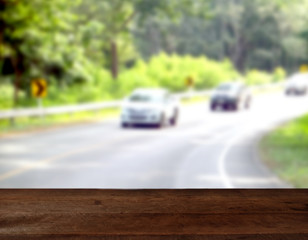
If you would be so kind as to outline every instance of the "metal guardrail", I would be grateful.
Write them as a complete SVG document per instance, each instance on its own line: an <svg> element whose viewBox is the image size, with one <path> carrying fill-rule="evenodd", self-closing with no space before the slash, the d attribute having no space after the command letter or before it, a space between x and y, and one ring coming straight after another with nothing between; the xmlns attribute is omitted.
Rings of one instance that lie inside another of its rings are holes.
<svg viewBox="0 0 308 240"><path fill-rule="evenodd" d="M0 112L0 119L12 119L20 117L31 117L40 116L55 115L60 114L73 113L85 111L97 111L103 109L107 109L120 107L121 105L121 101L114 101L110 102L93 103L87 104L74 105L64 106L55 107L41 108L37 108L19 109L15 109L11 110L3 111Z"/></svg>
<svg viewBox="0 0 308 240"><path fill-rule="evenodd" d="M0 119L13 119L21 117L37 117L51 115L63 114L67 114L85 111L96 111L104 109L117 108L122 105L122 101L118 100L120 101L102 102L85 104L73 105L53 107L43 108L44 107L39 108L15 109L10 110L0 111ZM208 90L204 91L190 91L183 93L179 93L173 95L179 99L185 99L195 97L201 97L210 96L213 90ZM284 84L282 83L269 84L251 87L252 90L264 89L279 86Z"/></svg>

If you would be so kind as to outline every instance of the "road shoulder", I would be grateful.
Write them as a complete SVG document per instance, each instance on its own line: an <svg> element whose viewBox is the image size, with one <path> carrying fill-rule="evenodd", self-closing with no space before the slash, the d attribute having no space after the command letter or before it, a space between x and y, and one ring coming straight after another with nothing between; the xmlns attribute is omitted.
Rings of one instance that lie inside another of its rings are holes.
<svg viewBox="0 0 308 240"><path fill-rule="evenodd" d="M284 124L277 128L265 134L260 140L258 146L261 159L275 174L285 181L290 183L297 188L307 188L308 186L308 136L308 115L304 116Z"/></svg>

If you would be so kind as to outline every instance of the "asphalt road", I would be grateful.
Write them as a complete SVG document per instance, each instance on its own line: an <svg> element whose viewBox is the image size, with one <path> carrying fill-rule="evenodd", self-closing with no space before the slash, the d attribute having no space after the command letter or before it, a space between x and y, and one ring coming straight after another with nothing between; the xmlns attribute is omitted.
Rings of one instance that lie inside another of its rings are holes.
<svg viewBox="0 0 308 240"><path fill-rule="evenodd" d="M285 121L296 117L308 112L308 97L286 97L281 93L276 93L255 97L251 110L238 112L210 112L206 103L182 107L180 122L176 128L168 127L161 129L147 128L143 127L128 129L121 129L118 120L112 120L89 124L78 125L22 135L0 138L0 188L281 188L290 186L275 177L260 161L256 149L256 144L261 135L269 129Z"/></svg>

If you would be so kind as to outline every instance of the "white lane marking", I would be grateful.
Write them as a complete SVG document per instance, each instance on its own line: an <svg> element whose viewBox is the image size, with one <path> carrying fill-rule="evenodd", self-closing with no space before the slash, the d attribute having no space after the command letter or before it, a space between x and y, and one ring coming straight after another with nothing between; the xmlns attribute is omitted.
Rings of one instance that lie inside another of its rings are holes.
<svg viewBox="0 0 308 240"><path fill-rule="evenodd" d="M234 185L233 185L231 180L227 173L226 168L226 159L227 155L235 143L248 134L250 133L246 131L244 131L242 132L229 140L226 145L223 149L218 159L218 168L219 174L223 183L226 188L234 188ZM243 133L244 132L244 135Z"/></svg>
<svg viewBox="0 0 308 240"><path fill-rule="evenodd" d="M227 135L234 130L230 130L232 131L223 132L225 133L218 135L212 137L211 135L206 139L192 139L191 142L192 144L199 145L214 145L219 143L223 143L221 141L223 137Z"/></svg>
<svg viewBox="0 0 308 240"><path fill-rule="evenodd" d="M239 130L236 129L238 128L229 128L231 129L225 130L217 134L217 128L207 129L207 131L202 131L201 130L202 134L208 135L209 138L204 140L194 139L189 140L190 143L194 145L205 146L219 144L225 144L222 140L226 138L229 135ZM185 179L187 174L187 164L191 162L190 160L196 159L195 155L199 153L200 149L201 148L194 148L189 154L188 153L184 159L184 161L181 165L180 169L182 169L177 175L176 184L177 188L182 188L183 184L186 185ZM239 123L239 125L244 124L244 121ZM213 133L215 133L215 136L213 136ZM221 182L221 179L218 181ZM222 126L218 126L218 128L220 127ZM196 158L199 159L199 157ZM194 173L193 176L195 176Z"/></svg>
<svg viewBox="0 0 308 240"><path fill-rule="evenodd" d="M232 183L231 178L228 176L226 168L226 159L229 152L236 143L237 142L241 139L248 136L249 135L256 134L256 133L268 128L270 124L259 123L257 126L250 123L244 131L242 131L237 135L229 140L223 150L218 160L218 168L222 181L226 188L235 188L233 184ZM253 126L253 128L250 127Z"/></svg>

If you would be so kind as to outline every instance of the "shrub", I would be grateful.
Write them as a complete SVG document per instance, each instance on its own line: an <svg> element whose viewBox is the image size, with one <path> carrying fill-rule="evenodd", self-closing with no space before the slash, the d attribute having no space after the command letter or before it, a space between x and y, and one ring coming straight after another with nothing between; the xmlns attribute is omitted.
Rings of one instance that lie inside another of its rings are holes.
<svg viewBox="0 0 308 240"><path fill-rule="evenodd" d="M13 107L13 102L12 100L14 92L13 86L8 84L2 84L4 85L0 85L0 109L8 109Z"/></svg>
<svg viewBox="0 0 308 240"><path fill-rule="evenodd" d="M278 82L284 80L286 77L286 71L281 67L277 67L274 72L273 75L273 82Z"/></svg>
<svg viewBox="0 0 308 240"><path fill-rule="evenodd" d="M252 70L248 72L246 76L246 83L249 85L259 85L268 83L272 82L272 77L269 73L261 71L256 70Z"/></svg>
<svg viewBox="0 0 308 240"><path fill-rule="evenodd" d="M166 88L173 92L178 92L187 90L188 88L184 81L189 77L193 78L195 90L200 90L212 88L223 82L235 80L242 77L235 69L231 62L227 59L223 61L219 62L204 57L200 57L169 55L162 53L153 57L147 62L140 60L131 68L124 70L119 76L117 80L113 80L110 73L101 67L88 61L78 61L65 77L61 79L57 79L53 76L49 77L48 95L43 101L43 106L48 106L72 104L106 100L119 99L127 95L136 88L145 87L161 87ZM246 83L250 85L257 85L280 81L285 78L285 71L281 68L277 68L273 74L256 70L249 71L246 76ZM13 86L6 84L0 85L0 108L11 108L13 105ZM20 97L19 106L22 107L36 106L36 100L28 96L25 91L20 91Z"/></svg>
<svg viewBox="0 0 308 240"><path fill-rule="evenodd" d="M195 88L199 90L213 87L222 82L232 79L237 78L239 74L228 60L221 62L212 61L204 57L194 58L190 56L181 57L177 55L173 55L169 56L163 53L153 58L147 63L140 60L133 69L128 70L120 76L119 80L121 83L121 92L129 91L137 87L146 87L151 86L156 87L160 86L168 89L174 92L183 91L188 87L185 84L185 80L189 77L193 78L195 83Z"/></svg>

